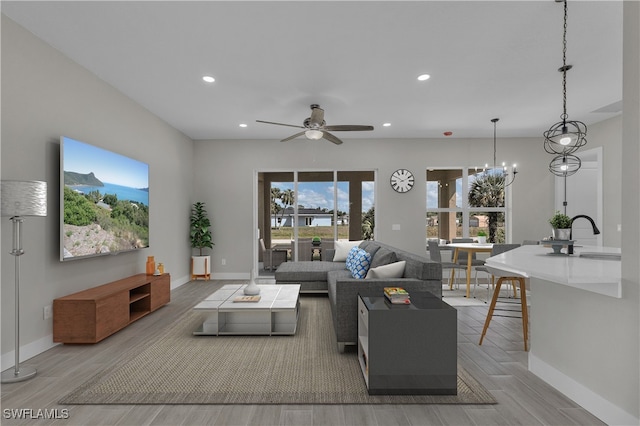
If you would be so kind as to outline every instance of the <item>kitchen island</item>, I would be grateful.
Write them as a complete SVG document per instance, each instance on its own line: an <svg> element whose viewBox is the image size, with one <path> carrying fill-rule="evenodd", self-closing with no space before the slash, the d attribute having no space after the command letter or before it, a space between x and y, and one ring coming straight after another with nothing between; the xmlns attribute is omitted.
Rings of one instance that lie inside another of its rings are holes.
<svg viewBox="0 0 640 426"><path fill-rule="evenodd" d="M528 357L529 370L562 392L608 424L639 424L630 407L636 407L638 391L635 387L638 371L638 349L629 334L637 331L637 298L622 291L621 262L614 257L621 249L601 247L574 247L574 255L554 255L551 246L524 246L487 259L486 264L492 267L513 272L529 278L528 282L530 309L530 349ZM589 254L588 258L579 255Z"/></svg>

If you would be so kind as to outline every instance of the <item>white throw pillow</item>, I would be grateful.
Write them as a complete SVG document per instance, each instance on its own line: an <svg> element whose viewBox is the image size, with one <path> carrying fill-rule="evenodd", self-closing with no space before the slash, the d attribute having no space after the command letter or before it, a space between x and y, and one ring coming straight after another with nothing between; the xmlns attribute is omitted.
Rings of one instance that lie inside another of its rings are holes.
<svg viewBox="0 0 640 426"><path fill-rule="evenodd" d="M353 247L357 247L363 241L334 241L334 247L335 251L333 261L336 262L346 262L349 252Z"/></svg>
<svg viewBox="0 0 640 426"><path fill-rule="evenodd" d="M384 265L374 268L370 268L365 278L367 279L376 278L402 278L404 274L404 270L406 265L406 261L401 261L388 264Z"/></svg>

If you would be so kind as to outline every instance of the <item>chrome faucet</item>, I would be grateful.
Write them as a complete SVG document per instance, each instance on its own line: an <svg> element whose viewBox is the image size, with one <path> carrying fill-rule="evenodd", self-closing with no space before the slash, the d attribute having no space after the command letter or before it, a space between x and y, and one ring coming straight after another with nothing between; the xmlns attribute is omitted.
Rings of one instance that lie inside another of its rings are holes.
<svg viewBox="0 0 640 426"><path fill-rule="evenodd" d="M571 219L571 230L574 220L580 218L584 218L588 220L591 223L594 235L600 234L600 231L596 225L594 220L590 217L586 215L577 215L572 218ZM571 240L572 238L572 231L571 231L569 239Z"/></svg>

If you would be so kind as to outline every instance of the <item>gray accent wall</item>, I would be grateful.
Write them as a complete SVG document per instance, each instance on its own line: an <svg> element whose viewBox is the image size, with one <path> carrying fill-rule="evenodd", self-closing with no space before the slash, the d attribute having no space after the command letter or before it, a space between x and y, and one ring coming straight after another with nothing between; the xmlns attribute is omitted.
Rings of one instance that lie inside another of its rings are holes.
<svg viewBox="0 0 640 426"><path fill-rule="evenodd" d="M151 255L165 263L167 271L171 273L174 286L188 281L190 250L188 238L188 226L193 178L193 142L121 93L2 15L2 84L1 179L26 180L42 180L48 182L48 217L26 218L23 227L23 246L26 254L21 257L21 355L27 358L52 346L52 319L43 320L43 309L55 298L114 280L145 271L146 256ZM150 248L139 251L61 263L59 256L59 140L62 134L148 163L150 168ZM12 227L9 218L1 218L2 260L2 370L13 365L14 333L14 257L9 254L12 246Z"/></svg>

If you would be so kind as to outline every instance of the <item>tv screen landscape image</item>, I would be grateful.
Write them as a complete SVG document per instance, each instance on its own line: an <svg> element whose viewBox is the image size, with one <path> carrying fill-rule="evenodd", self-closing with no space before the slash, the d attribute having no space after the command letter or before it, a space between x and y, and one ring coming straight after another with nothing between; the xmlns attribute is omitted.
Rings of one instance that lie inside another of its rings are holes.
<svg viewBox="0 0 640 426"><path fill-rule="evenodd" d="M142 249L149 247L149 166L145 163L98 147L63 136L61 140L61 261L65 261Z"/></svg>

